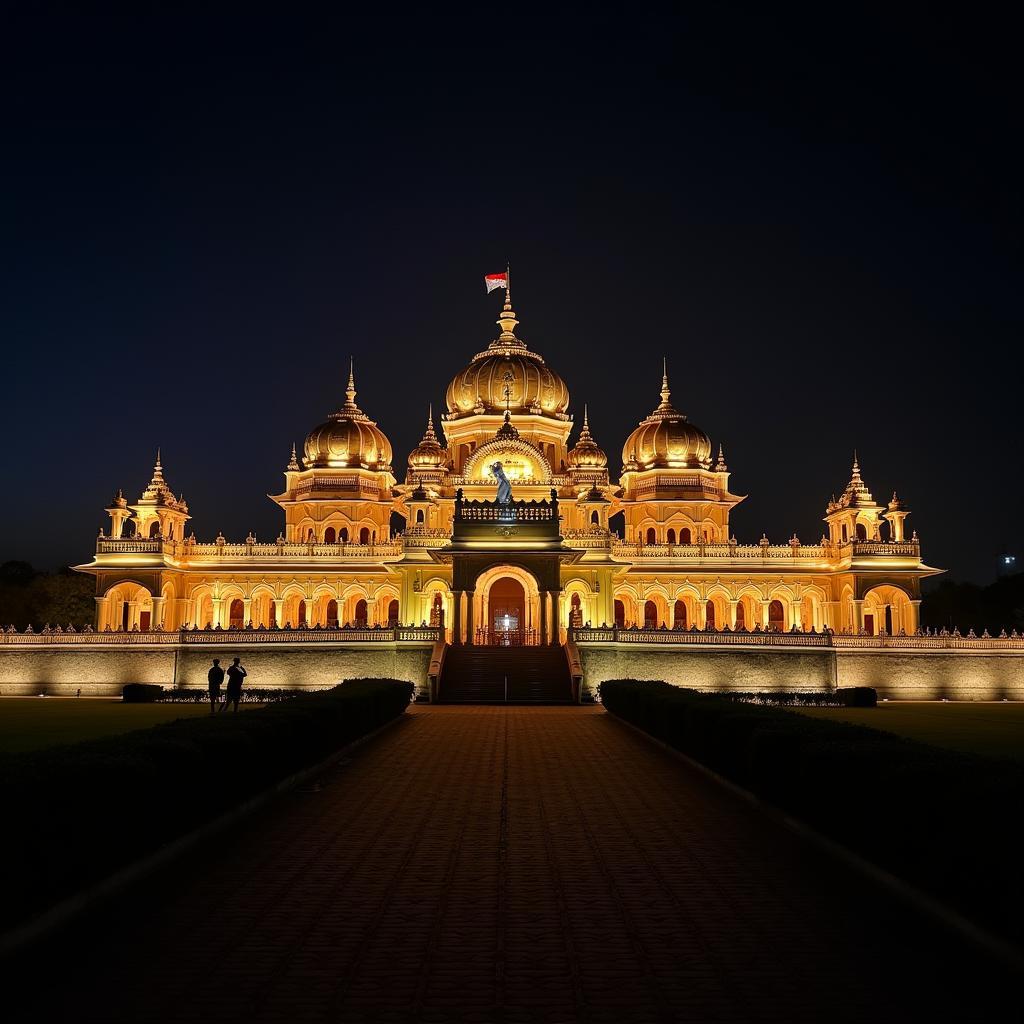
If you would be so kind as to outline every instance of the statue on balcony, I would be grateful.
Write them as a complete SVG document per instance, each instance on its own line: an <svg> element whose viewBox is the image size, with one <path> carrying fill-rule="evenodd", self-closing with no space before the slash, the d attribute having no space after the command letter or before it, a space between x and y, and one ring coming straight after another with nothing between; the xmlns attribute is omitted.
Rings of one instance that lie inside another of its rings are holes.
<svg viewBox="0 0 1024 1024"><path fill-rule="evenodd" d="M503 465L499 460L490 466L491 471L498 483L496 498L497 503L504 505L510 504L512 499L511 488L511 484L504 472Z"/></svg>

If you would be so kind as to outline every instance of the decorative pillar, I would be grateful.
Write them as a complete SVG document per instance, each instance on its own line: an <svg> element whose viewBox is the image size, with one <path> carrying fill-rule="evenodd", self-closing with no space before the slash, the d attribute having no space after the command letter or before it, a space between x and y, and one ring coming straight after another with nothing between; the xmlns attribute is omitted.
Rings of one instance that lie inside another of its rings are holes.
<svg viewBox="0 0 1024 1024"><path fill-rule="evenodd" d="M221 616L223 599L219 597L211 597L212 611L212 622L211 624L214 628L218 626L223 626Z"/></svg>
<svg viewBox="0 0 1024 1024"><path fill-rule="evenodd" d="M283 625L284 603L285 603L283 598L273 598L272 601L274 613L274 624L279 628Z"/></svg>
<svg viewBox="0 0 1024 1024"><path fill-rule="evenodd" d="M729 605L729 626L730 630L735 631L737 627L738 609L739 601L737 600L730 599L728 603Z"/></svg>
<svg viewBox="0 0 1024 1024"><path fill-rule="evenodd" d="M549 598L551 605L549 623L550 621L549 636L548 641L549 645L560 645L559 597L560 591L553 590L549 592Z"/></svg>
<svg viewBox="0 0 1024 1024"><path fill-rule="evenodd" d="M853 608L853 630L855 634L860 634L864 628L864 599L856 600L855 598L852 602Z"/></svg>
<svg viewBox="0 0 1024 1024"><path fill-rule="evenodd" d="M109 597L95 597L96 613L95 621L97 631L104 631L109 624L113 629L113 625L109 620Z"/></svg>
<svg viewBox="0 0 1024 1024"><path fill-rule="evenodd" d="M134 600L128 602L128 614L127 629L130 631L136 629L139 624L139 602Z"/></svg>
<svg viewBox="0 0 1024 1024"><path fill-rule="evenodd" d="M252 618L252 598L247 598L243 600L243 626L248 626Z"/></svg>
<svg viewBox="0 0 1024 1024"><path fill-rule="evenodd" d="M675 629L675 611L676 601L672 600L667 602L667 622L669 629Z"/></svg>
<svg viewBox="0 0 1024 1024"><path fill-rule="evenodd" d="M452 628L453 630L452 643L458 645L462 643L462 590L453 590L453 619Z"/></svg>
<svg viewBox="0 0 1024 1024"><path fill-rule="evenodd" d="M768 628L770 621L770 608L771 600L762 599L760 600L761 622L761 627L763 630Z"/></svg>
<svg viewBox="0 0 1024 1024"><path fill-rule="evenodd" d="M473 645L475 640L474 631L474 607L475 589L469 589L465 591L467 602L466 617L467 645Z"/></svg>
<svg viewBox="0 0 1024 1024"><path fill-rule="evenodd" d="M911 599L908 604L906 615L901 627L909 634L913 634L918 631L920 623L920 611L921 599Z"/></svg>
<svg viewBox="0 0 1024 1024"><path fill-rule="evenodd" d="M165 598L161 597L153 597L150 628L153 630L162 630L163 626Z"/></svg>
<svg viewBox="0 0 1024 1024"><path fill-rule="evenodd" d="M696 602L696 624L698 629L705 630L707 623L707 611L705 599L701 599Z"/></svg>

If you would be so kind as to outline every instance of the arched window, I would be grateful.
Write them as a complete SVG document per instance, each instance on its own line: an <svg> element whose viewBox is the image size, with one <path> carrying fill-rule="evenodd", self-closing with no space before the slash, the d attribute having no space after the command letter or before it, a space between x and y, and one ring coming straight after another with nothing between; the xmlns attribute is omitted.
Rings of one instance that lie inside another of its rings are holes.
<svg viewBox="0 0 1024 1024"><path fill-rule="evenodd" d="M307 623L307 608L305 600L301 600L298 604L297 611L297 625L302 626Z"/></svg>
<svg viewBox="0 0 1024 1024"><path fill-rule="evenodd" d="M644 607L644 627L650 629L656 628L658 624L658 616L656 603L652 600L646 600Z"/></svg>
<svg viewBox="0 0 1024 1024"><path fill-rule="evenodd" d="M715 604L710 600L706 601L705 616L706 627L709 629L713 629L717 628L716 621Z"/></svg>
<svg viewBox="0 0 1024 1024"><path fill-rule="evenodd" d="M687 629L688 627L686 603L682 600L676 600L674 607L674 623L676 628Z"/></svg>
<svg viewBox="0 0 1024 1024"><path fill-rule="evenodd" d="M417 509L416 514L416 524L424 524L424 509Z"/></svg>
<svg viewBox="0 0 1024 1024"><path fill-rule="evenodd" d="M676 543L676 533L674 528L668 528L666 535L666 540L668 544L673 545Z"/></svg>
<svg viewBox="0 0 1024 1024"><path fill-rule="evenodd" d="M130 519L125 519L122 524L121 537L126 538L131 538L135 536L136 530L136 526L134 521Z"/></svg>
<svg viewBox="0 0 1024 1024"><path fill-rule="evenodd" d="M737 604L736 627L737 630L746 630L747 626L745 618L745 611L743 602L741 601Z"/></svg>
<svg viewBox="0 0 1024 1024"><path fill-rule="evenodd" d="M339 533L339 540L344 543L347 543L349 539L349 533L347 527L341 527Z"/></svg>
<svg viewBox="0 0 1024 1024"><path fill-rule="evenodd" d="M862 541L867 540L867 531L865 525L862 523L856 523L856 539Z"/></svg>
<svg viewBox="0 0 1024 1024"><path fill-rule="evenodd" d="M689 528L681 528L680 534L679 543L683 545L688 545L692 543L692 536Z"/></svg>
<svg viewBox="0 0 1024 1024"><path fill-rule="evenodd" d="M785 627L785 619L784 608L782 602L778 600L772 600L769 607L769 628L773 630L784 631Z"/></svg>
<svg viewBox="0 0 1024 1024"><path fill-rule="evenodd" d="M399 621L399 603L397 599L394 599L389 602L388 609L388 625L393 626L397 625Z"/></svg>
<svg viewBox="0 0 1024 1024"><path fill-rule="evenodd" d="M333 628L338 626L339 622L338 607L338 603L334 598L328 601L326 608L326 626Z"/></svg>
<svg viewBox="0 0 1024 1024"><path fill-rule="evenodd" d="M657 544L656 531L654 527L648 527L646 534L646 542L649 544Z"/></svg>
<svg viewBox="0 0 1024 1024"><path fill-rule="evenodd" d="M336 531L334 527L327 527L324 533L324 544L332 544L336 542Z"/></svg>
<svg viewBox="0 0 1024 1024"><path fill-rule="evenodd" d="M580 595L574 592L571 597L570 606L570 624L574 627L581 627L583 623L581 601Z"/></svg>
<svg viewBox="0 0 1024 1024"><path fill-rule="evenodd" d="M306 538L307 542L314 542L315 538L315 534L313 529L309 528L307 532Z"/></svg>
<svg viewBox="0 0 1024 1024"><path fill-rule="evenodd" d="M229 626L232 628L242 628L244 625L244 606L242 600L236 598L231 601L229 608Z"/></svg>
<svg viewBox="0 0 1024 1024"><path fill-rule="evenodd" d="M849 538L848 534L848 530L846 524L843 524L841 530L841 535L843 543L847 542Z"/></svg>
<svg viewBox="0 0 1024 1024"><path fill-rule="evenodd" d="M591 513L590 521L592 525L598 526L600 522L598 513L595 509Z"/></svg>
<svg viewBox="0 0 1024 1024"><path fill-rule="evenodd" d="M615 625L622 629L625 624L625 614L624 603L620 600L614 600L614 615Z"/></svg>
<svg viewBox="0 0 1024 1024"><path fill-rule="evenodd" d="M354 613L355 622L357 626L366 626L367 622L367 603L365 599L359 599L356 603Z"/></svg>
<svg viewBox="0 0 1024 1024"><path fill-rule="evenodd" d="M368 544L370 541L370 531L368 527L362 527L360 531L359 538L359 543L364 544Z"/></svg>
<svg viewBox="0 0 1024 1024"><path fill-rule="evenodd" d="M149 538L158 538L160 535L160 524L158 520L151 523L149 530Z"/></svg>
<svg viewBox="0 0 1024 1024"><path fill-rule="evenodd" d="M127 631L129 627L129 603L123 600L122 604L121 627L122 630Z"/></svg>

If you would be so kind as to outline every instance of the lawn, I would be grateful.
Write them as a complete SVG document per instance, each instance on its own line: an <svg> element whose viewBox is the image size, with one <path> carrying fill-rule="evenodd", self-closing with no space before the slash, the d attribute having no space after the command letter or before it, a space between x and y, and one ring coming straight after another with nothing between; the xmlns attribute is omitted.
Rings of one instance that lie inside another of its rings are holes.
<svg viewBox="0 0 1024 1024"><path fill-rule="evenodd" d="M881 702L877 708L802 708L799 713L867 726L892 732L911 739L953 750L1024 761L1024 703L952 702L901 702Z"/></svg>
<svg viewBox="0 0 1024 1024"><path fill-rule="evenodd" d="M124 704L119 699L77 698L22 698L11 697L0 699L0 752L20 752L123 733L182 718L200 717L209 714L209 704ZM241 705L242 711L261 705Z"/></svg>

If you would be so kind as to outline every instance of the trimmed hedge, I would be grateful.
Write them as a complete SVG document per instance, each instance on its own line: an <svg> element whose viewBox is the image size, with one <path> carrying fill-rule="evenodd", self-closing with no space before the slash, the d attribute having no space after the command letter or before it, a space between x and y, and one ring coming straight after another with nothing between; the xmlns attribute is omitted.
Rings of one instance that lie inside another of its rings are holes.
<svg viewBox="0 0 1024 1024"><path fill-rule="evenodd" d="M723 699L755 704L783 706L788 705L846 707L877 707L877 692L871 687L850 687L827 691L731 691L712 694Z"/></svg>
<svg viewBox="0 0 1024 1024"><path fill-rule="evenodd" d="M265 704L287 699L315 691L282 688L244 687L241 694L240 704L255 703ZM161 688L161 692L157 700L162 703L209 703L209 688L181 688ZM225 699L226 687L221 687L221 698Z"/></svg>
<svg viewBox="0 0 1024 1024"><path fill-rule="evenodd" d="M164 688L158 684L129 683L122 688L122 698L125 703L151 703L160 700Z"/></svg>
<svg viewBox="0 0 1024 1024"><path fill-rule="evenodd" d="M1018 818L1024 802L1024 766L940 749L869 728L813 718L779 708L742 703L656 681L614 680L601 684L602 703L610 711L796 817L819 831L1015 942L1024 941L1024 894L1018 859Z"/></svg>
<svg viewBox="0 0 1024 1024"><path fill-rule="evenodd" d="M9 928L194 828L214 818L402 714L412 699L412 683L387 679L358 679L237 715L233 713L180 720L112 737L25 753L0 755L0 804L4 811L5 842L0 843L0 868L7 892L0 904L0 927Z"/></svg>

